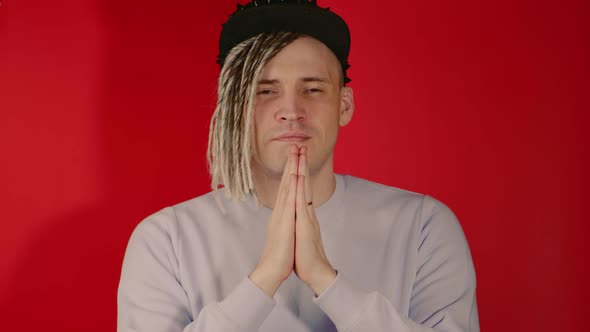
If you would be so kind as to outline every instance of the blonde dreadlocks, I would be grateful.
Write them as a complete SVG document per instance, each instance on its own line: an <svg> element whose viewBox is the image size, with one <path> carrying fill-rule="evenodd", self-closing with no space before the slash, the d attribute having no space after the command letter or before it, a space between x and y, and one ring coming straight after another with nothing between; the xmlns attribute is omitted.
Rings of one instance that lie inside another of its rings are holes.
<svg viewBox="0 0 590 332"><path fill-rule="evenodd" d="M287 32L277 32L260 34L244 41L232 48L226 57L219 76L218 85L218 98L216 108L211 120L207 156L211 178L211 186L214 191L223 185L227 197L237 200L244 200L249 193L253 194L257 201L257 196L253 183L251 171L251 138L252 118L257 85L258 80L264 66L281 50L301 35L297 33Z"/></svg>

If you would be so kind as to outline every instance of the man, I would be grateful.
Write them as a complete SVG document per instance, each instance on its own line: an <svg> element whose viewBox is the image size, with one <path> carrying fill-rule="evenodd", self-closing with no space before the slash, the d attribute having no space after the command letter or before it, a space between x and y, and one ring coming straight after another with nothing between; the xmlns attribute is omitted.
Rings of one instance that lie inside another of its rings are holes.
<svg viewBox="0 0 590 332"><path fill-rule="evenodd" d="M350 35L344 21L331 11L317 7L314 1L254 1L239 8L224 25L220 42L219 103L212 119L209 143L209 158L213 192L162 210L141 222L131 237L125 257L118 295L118 331L479 331L475 286L475 274L468 246L458 221L446 206L432 198L333 172L333 153L339 127L348 124L354 112L353 94L346 74Z"/></svg>

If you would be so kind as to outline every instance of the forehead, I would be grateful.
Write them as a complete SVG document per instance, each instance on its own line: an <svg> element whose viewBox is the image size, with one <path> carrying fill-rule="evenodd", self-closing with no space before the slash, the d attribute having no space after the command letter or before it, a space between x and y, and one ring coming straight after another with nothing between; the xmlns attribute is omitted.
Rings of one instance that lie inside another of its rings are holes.
<svg viewBox="0 0 590 332"><path fill-rule="evenodd" d="M302 36L286 46L267 63L262 70L261 79L277 79L277 80L319 75L326 76L335 83L338 78L340 67L340 63L334 54L326 45L314 38L307 36Z"/></svg>

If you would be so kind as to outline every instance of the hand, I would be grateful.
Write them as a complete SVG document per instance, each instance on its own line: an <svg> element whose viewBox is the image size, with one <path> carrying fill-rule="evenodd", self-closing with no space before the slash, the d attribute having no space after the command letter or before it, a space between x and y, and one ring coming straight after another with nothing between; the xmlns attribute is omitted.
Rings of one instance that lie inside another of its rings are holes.
<svg viewBox="0 0 590 332"><path fill-rule="evenodd" d="M297 190L295 206L295 265L294 269L298 277L314 290L317 295L321 294L333 281L336 276L336 272L330 264L325 253L319 226L313 205L310 179L309 172L307 165L307 147L300 148L297 182Z"/></svg>
<svg viewBox="0 0 590 332"><path fill-rule="evenodd" d="M280 184L275 205L267 225L267 231L265 243L262 255L255 269L249 276L252 281L267 294L272 297L283 281L287 279L293 270L294 264L295 236L295 204L297 189L297 170L299 161L298 146L292 145Z"/></svg>

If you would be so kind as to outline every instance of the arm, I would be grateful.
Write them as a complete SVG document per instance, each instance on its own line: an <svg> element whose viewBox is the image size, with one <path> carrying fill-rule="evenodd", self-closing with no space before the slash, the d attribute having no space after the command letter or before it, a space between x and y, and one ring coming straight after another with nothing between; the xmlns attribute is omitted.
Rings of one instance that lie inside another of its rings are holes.
<svg viewBox="0 0 590 332"><path fill-rule="evenodd" d="M118 317L117 328L119 332L182 332L192 332L205 331L209 332L256 331L273 309L276 302L262 291L246 276L226 298L219 302L204 305L196 317L192 315L187 295L179 281L178 263L174 249L171 233L168 229L170 218L175 218L172 209L165 209L140 223L131 236L125 255L118 292Z"/></svg>
<svg viewBox="0 0 590 332"><path fill-rule="evenodd" d="M118 332L136 331L173 332L200 332L257 331L276 305L273 295L282 282L288 278L292 271L294 262L294 238L295 196L298 156L296 145L293 145L286 164L273 211L267 226L267 238L262 255L256 268L249 276L245 276L236 288L222 301L214 303L204 303L197 316L193 317L188 297L180 282L179 272L175 242L178 232L176 226L176 217L172 208L165 209L140 223L131 237L125 256L118 295Z"/></svg>
<svg viewBox="0 0 590 332"><path fill-rule="evenodd" d="M339 273L334 282L318 297L313 299L330 318L341 332L377 331L479 331L479 325L475 290L476 284L475 273L469 248L459 223L453 213L441 203L429 197L425 197L423 202L419 243L416 259L416 277L413 288L408 317L398 311L385 296L377 292L367 292L355 286Z"/></svg>

